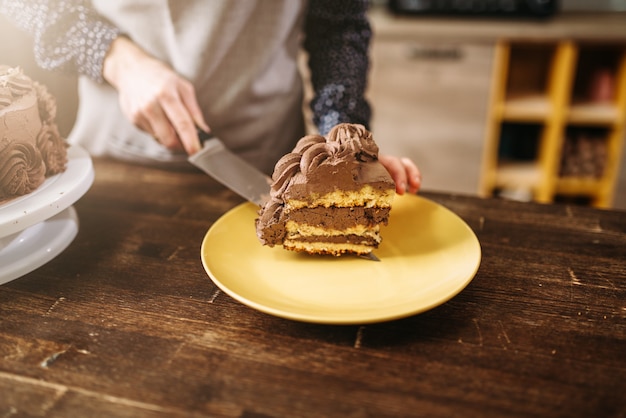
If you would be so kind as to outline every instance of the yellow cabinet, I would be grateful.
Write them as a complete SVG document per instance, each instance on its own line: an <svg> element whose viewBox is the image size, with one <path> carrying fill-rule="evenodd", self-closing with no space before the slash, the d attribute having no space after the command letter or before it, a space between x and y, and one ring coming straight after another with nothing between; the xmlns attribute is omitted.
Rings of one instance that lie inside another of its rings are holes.
<svg viewBox="0 0 626 418"><path fill-rule="evenodd" d="M612 202L620 161L626 112L626 45L617 43L563 41L539 42L502 40L497 43L494 56L493 80L488 115L480 191L485 196L495 195L546 202L575 200L601 207L609 207Z"/></svg>

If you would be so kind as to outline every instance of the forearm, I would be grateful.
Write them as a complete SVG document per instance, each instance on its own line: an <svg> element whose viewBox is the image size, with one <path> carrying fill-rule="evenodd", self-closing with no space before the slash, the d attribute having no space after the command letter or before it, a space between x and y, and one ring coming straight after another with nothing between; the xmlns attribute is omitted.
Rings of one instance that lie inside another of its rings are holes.
<svg viewBox="0 0 626 418"><path fill-rule="evenodd" d="M133 74L135 73L134 67L141 67L145 61L155 60L146 53L127 37L123 36L119 36L112 41L103 61L102 68L102 78L116 89L120 90L121 79L124 75ZM140 74L142 70L138 70Z"/></svg>
<svg viewBox="0 0 626 418"><path fill-rule="evenodd" d="M368 49L372 34L366 12L369 3L365 0L351 1L321 0L311 0L305 24L305 39L304 46L309 55L309 65L311 72L311 79L315 94L311 104L314 122L322 134L326 134L334 125L341 122L360 123L368 127L371 115L370 107L365 98L365 92L369 67Z"/></svg>
<svg viewBox="0 0 626 418"><path fill-rule="evenodd" d="M120 34L120 30L98 14L87 0L0 0L0 13L13 22L16 26L32 35L34 43L34 49L35 59L40 67L50 70L59 70L75 74L81 74L99 82L103 82L102 74L104 59L112 41Z"/></svg>

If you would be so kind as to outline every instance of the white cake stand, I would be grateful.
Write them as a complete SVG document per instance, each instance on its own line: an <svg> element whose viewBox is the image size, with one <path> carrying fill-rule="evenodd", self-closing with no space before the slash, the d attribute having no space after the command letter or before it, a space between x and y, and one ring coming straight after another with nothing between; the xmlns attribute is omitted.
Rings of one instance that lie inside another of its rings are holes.
<svg viewBox="0 0 626 418"><path fill-rule="evenodd" d="M73 204L88 191L94 181L94 171L92 161L88 153L79 146L71 146L68 150L68 163L66 171L49 178L34 192L0 205L0 285L32 271L51 260L63 251L74 239L78 231L79 222Z"/></svg>
<svg viewBox="0 0 626 418"><path fill-rule="evenodd" d="M55 258L72 242L78 231L79 224L75 209L71 206L50 218L25 229L9 237L3 238L5 244L0 253L0 284L16 279L34 270Z"/></svg>

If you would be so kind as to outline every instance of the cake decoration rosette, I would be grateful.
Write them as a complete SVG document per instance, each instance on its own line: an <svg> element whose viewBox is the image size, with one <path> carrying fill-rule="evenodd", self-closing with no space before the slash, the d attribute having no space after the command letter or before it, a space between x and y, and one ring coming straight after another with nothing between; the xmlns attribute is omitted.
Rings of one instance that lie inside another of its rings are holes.
<svg viewBox="0 0 626 418"><path fill-rule="evenodd" d="M32 192L44 182L46 168L44 164L39 150L31 144L20 142L9 141L3 138L0 142L0 184L2 184L2 188L0 188L0 201Z"/></svg>

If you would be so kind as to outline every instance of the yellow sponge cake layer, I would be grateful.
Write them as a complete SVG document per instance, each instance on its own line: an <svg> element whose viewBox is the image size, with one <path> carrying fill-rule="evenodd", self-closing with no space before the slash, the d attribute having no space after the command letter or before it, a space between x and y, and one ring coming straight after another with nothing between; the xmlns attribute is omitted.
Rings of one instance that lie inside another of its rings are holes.
<svg viewBox="0 0 626 418"><path fill-rule="evenodd" d="M285 202L285 210L288 211L308 207L351 207L355 206L372 207L390 207L393 201L395 194L395 190L386 190L381 193L368 185L357 191L348 191L336 190L321 196L315 194L306 200L291 199Z"/></svg>

